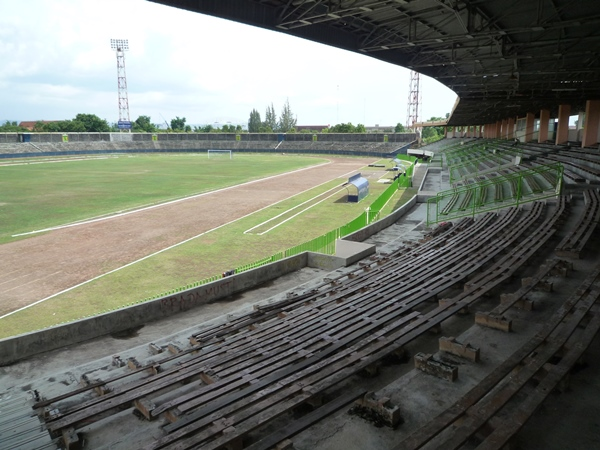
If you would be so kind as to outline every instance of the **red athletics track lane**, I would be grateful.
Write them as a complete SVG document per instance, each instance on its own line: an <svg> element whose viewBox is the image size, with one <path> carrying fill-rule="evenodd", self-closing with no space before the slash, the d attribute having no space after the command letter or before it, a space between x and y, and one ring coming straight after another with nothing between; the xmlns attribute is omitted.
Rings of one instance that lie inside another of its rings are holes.
<svg viewBox="0 0 600 450"><path fill-rule="evenodd" d="M0 246L0 316L45 298L139 259L248 214L305 190L357 170L374 161L366 158L332 158L331 163L288 174L216 192L195 198L100 221L56 230Z"/></svg>

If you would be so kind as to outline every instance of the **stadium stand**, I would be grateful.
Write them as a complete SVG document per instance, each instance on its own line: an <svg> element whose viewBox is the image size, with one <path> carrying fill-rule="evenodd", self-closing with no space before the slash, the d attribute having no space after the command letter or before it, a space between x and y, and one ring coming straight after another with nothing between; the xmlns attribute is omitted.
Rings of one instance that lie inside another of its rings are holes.
<svg viewBox="0 0 600 450"><path fill-rule="evenodd" d="M175 341L147 346L153 357L145 359L113 357L113 369L105 375L101 369L81 373L77 389L53 389L61 394L48 397L41 391L33 407L54 440L67 448L78 448L84 438L93 446L103 442L102 431L124 421L123 411L132 411L141 419L136 426L128 425L123 437L141 448L272 448L288 441L312 426L330 420L353 403L353 409L374 417L389 428L400 429L407 410L356 383L357 376L377 376L384 360L407 358L407 349L456 318L471 315L476 326L504 332L513 331L513 310L536 313L532 293L552 286L551 275L568 276L583 247L597 244L593 237L599 214L598 190L588 188L552 199L519 205L439 224L420 241L405 241L394 249L379 254L278 301L255 306L252 311L191 333L187 345ZM477 442L483 448L498 448L512 438L567 371L575 365L584 347L571 345L575 340L587 345L598 330L597 320L588 320L597 297L598 269L570 296L529 342L523 344L448 408L430 421L404 430L396 448L458 448L466 442ZM458 209L491 196L512 196L514 188L506 177L523 170L496 156L464 166L458 185L469 186L477 180L491 182L484 190L456 197L454 203ZM415 369L427 377L434 375L450 381L458 379L460 366L432 353L414 353ZM478 359L479 350L448 337L440 338L440 353ZM488 298L506 290L515 274L530 273L511 294L501 294L499 303L491 306ZM525 179L531 191L553 183L543 175ZM582 212L575 227L564 228L565 218L575 205ZM542 393L530 387L532 379L550 388ZM583 295L583 288L596 294ZM519 394L531 389L531 396ZM519 414L519 422L509 414Z"/></svg>
<svg viewBox="0 0 600 450"><path fill-rule="evenodd" d="M3 370L3 379L27 380L8 392L0 392L0 439L18 449L24 439L39 440L47 429L48 448L161 448L250 449L481 448L596 448L598 441L599 351L600 243L597 238L600 173L598 150L600 115L600 65L595 57L582 57L582 50L599 47L597 1L540 0L532 8L532 2L400 2L364 5L356 2L301 2L249 0L237 3L155 0L159 3L209 14L328 43L412 68L446 83L460 96L445 123L452 128L447 136L459 136L425 147L435 152L421 183L420 202L446 190L438 203L443 222L429 229L422 202L406 213L405 218L365 240L379 246L378 255L332 272L247 310L205 325L200 317L182 341L180 335L167 335L141 349L123 350L127 356L74 368L70 361L75 348L64 349L63 374L30 379L31 361ZM252 135L247 142L232 145L233 137L168 135L155 142L99 143L98 151L181 151L239 145L239 151L333 151L373 154L404 148L406 139L384 146L382 136L352 144L352 137L299 136L296 143ZM17 144L0 135L0 152L29 154L78 151L82 144L57 140ZM569 129L570 111L580 114L576 129ZM23 405L34 405L28 415Z"/></svg>

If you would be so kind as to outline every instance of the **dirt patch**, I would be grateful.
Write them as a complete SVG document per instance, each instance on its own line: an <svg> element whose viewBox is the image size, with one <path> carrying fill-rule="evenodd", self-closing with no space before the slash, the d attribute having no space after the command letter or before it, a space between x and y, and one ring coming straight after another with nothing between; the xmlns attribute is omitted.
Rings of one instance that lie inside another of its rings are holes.
<svg viewBox="0 0 600 450"><path fill-rule="evenodd" d="M127 215L53 231L45 234L5 244L0 247L0 315L4 314L55 294L202 233L335 178L344 176L372 162L374 158L333 158L330 163L276 177L249 183L203 196Z"/></svg>

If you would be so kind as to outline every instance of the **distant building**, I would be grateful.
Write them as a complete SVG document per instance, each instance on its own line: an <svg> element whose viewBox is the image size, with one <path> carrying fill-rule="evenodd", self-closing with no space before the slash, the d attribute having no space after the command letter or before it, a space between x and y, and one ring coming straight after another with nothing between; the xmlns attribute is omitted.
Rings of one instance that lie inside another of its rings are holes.
<svg viewBox="0 0 600 450"><path fill-rule="evenodd" d="M321 130L329 128L329 125L297 125L295 128L296 132L309 131L315 131L320 132Z"/></svg>
<svg viewBox="0 0 600 450"><path fill-rule="evenodd" d="M34 128L37 123L45 124L47 123L60 122L56 120L48 121L44 121L40 120L38 121L24 121L20 122L18 126L21 127L25 128L31 131L33 131Z"/></svg>
<svg viewBox="0 0 600 450"><path fill-rule="evenodd" d="M375 126L366 126L365 128L367 133L394 133L395 131L395 125L387 126L380 126L376 124Z"/></svg>

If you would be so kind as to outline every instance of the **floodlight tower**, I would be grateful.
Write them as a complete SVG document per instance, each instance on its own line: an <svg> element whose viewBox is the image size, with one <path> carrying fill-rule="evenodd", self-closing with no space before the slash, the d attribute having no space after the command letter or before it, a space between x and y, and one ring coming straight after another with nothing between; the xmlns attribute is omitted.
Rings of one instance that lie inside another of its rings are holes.
<svg viewBox="0 0 600 450"><path fill-rule="evenodd" d="M129 111L125 65L125 54L124 52L129 50L128 41L127 39L111 39L111 49L116 50L117 61L118 83L118 96L119 118L118 124L120 129L131 129L131 125Z"/></svg>
<svg viewBox="0 0 600 450"><path fill-rule="evenodd" d="M415 123L419 122L419 107L421 102L421 98L419 89L420 75L417 71L410 71L410 77L409 92L407 112L407 121L406 128L411 130L416 131Z"/></svg>

